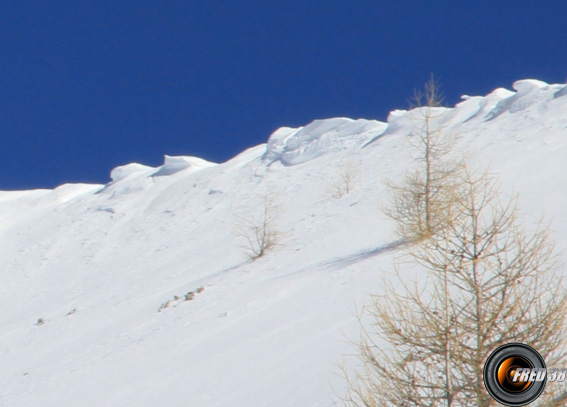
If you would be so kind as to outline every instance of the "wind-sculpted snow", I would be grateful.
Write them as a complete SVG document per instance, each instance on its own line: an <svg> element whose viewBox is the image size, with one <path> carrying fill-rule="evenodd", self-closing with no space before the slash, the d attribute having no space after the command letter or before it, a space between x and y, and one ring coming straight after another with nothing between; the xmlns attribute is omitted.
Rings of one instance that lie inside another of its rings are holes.
<svg viewBox="0 0 567 407"><path fill-rule="evenodd" d="M536 80L522 80L514 82L513 87L517 92L514 94L498 102L498 103L486 116L485 120L491 120L497 117L504 112L516 113L529 107L536 103L547 99L554 94L550 94L548 84L544 82Z"/></svg>
<svg viewBox="0 0 567 407"><path fill-rule="evenodd" d="M566 85L562 87L554 93L554 98L558 98L567 95L567 85Z"/></svg>
<svg viewBox="0 0 567 407"><path fill-rule="evenodd" d="M215 166L216 164L197 157L185 156L171 156L165 155L163 165L156 168L136 163L132 163L114 168L110 174L112 181L104 186L104 188L97 190L96 193L105 196L109 196L113 199L127 195L131 195L151 188L154 184L154 178L160 178L170 176L178 173L182 171L187 174L196 172L203 169Z"/></svg>
<svg viewBox="0 0 567 407"><path fill-rule="evenodd" d="M193 171L209 167L216 165L216 164L202 159L197 157L190 157L180 156L174 157L166 155L164 161L164 165L159 168L152 176L164 176L171 175L183 170L189 169Z"/></svg>
<svg viewBox="0 0 567 407"><path fill-rule="evenodd" d="M126 165L120 166L113 169L110 174L111 179L113 182L117 182L132 176L136 176L143 173L147 174L155 170L151 167L144 165L136 163L131 163Z"/></svg>
<svg viewBox="0 0 567 407"><path fill-rule="evenodd" d="M357 339L360 329L356 315L371 293L379 293L403 247L394 239L391 222L379 211L389 203L384 180L398 181L412 166L412 138L423 124L420 109L392 111L386 123L373 120L338 118L319 120L300 128L282 128L273 133L266 144L250 148L225 163L215 164L193 157L167 157L159 168L134 163L115 168L107 185L66 184L52 190L0 192L0 310L0 400L0 407L200 406L215 407L245 407L336 406L346 387L337 367L345 355L357 352L348 341ZM498 176L505 194L518 193L521 208L529 214L528 227L544 214L557 232L558 250L567 253L567 119L567 87L527 79L514 83L515 92L500 88L485 96L466 96L456 107L433 110L433 124L456 136L455 154L466 152L480 169L488 166ZM282 239L273 251L252 262L243 248L242 227L264 215L264 196L271 196L276 225ZM347 168L352 171L352 190L339 198L329 192ZM411 277L413 273L402 264L399 271Z"/></svg>
<svg viewBox="0 0 567 407"><path fill-rule="evenodd" d="M308 125L297 129L285 128L279 129L270 136L264 158L268 165L275 161L279 161L283 164L290 166L303 163L331 152L336 152L356 146L361 146L370 139L383 132L387 124L377 121L360 119L356 120L345 118L334 118L323 120L316 120Z"/></svg>
<svg viewBox="0 0 567 407"><path fill-rule="evenodd" d="M140 175L149 176L149 175L158 177L171 175L183 170L189 169L194 171L216 165L216 164L197 157L183 156L172 156L164 155L164 163L162 166L155 168L136 163L132 163L114 168L111 172L111 178L114 183L130 177L135 177Z"/></svg>
<svg viewBox="0 0 567 407"><path fill-rule="evenodd" d="M513 96L515 92L502 88L498 88L485 97L474 97L464 96L465 101L457 105L457 108L464 106L470 107L475 106L477 110L464 121L472 120L476 118L486 118L486 116L490 115L492 111L501 101Z"/></svg>

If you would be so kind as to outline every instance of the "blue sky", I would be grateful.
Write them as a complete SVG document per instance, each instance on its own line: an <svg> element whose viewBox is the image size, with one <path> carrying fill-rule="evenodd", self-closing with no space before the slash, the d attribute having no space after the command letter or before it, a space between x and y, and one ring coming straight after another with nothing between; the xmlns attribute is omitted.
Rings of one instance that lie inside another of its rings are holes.
<svg viewBox="0 0 567 407"><path fill-rule="evenodd" d="M270 1L167 0L153 1L87 0L21 1L0 4L0 133L3 155L0 161L0 190L53 187L66 182L108 182L111 168L131 162L160 166L164 155L196 155L212 161L224 161L248 147L265 142L272 131L281 126L300 126L319 118L339 116L385 120L389 111L408 106L408 98L433 74L440 80L449 104L458 103L460 94L485 94L500 86L510 88L513 81L533 77L552 83L564 83L567 76L567 2L539 0L453 2L397 1Z"/></svg>

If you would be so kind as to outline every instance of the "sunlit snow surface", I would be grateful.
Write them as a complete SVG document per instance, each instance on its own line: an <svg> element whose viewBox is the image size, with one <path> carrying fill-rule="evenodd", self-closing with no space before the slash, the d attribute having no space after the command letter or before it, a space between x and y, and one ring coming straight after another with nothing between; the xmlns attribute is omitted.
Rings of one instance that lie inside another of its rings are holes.
<svg viewBox="0 0 567 407"><path fill-rule="evenodd" d="M393 111L386 122L340 118L317 120L299 129L281 128L263 145L251 148L226 163L215 164L193 157L166 157L163 167L154 168L135 163L113 169L108 185L67 184L52 190L0 192L0 398L0 407L119 406L201 406L252 407L333 406L346 387L337 366L354 350L348 339L356 339L359 329L356 314L371 292L378 292L397 254L391 223L379 210L389 201L383 181L401 176L411 163L412 151L408 142L418 122L418 111ZM438 110L445 130L455 133L460 147L499 176L505 193L518 192L528 225L545 215L555 229L559 249L567 248L567 87L526 79L513 84L514 91L499 88L486 97L468 96L454 108ZM272 253L250 263L238 237L239 218L251 219L261 211L264 194L270 194L277 204L278 226L284 237ZM353 192L339 199L331 197L330 189L344 165L356 167L357 176ZM193 291L190 302L183 296ZM350 367L357 361L347 358Z"/></svg>

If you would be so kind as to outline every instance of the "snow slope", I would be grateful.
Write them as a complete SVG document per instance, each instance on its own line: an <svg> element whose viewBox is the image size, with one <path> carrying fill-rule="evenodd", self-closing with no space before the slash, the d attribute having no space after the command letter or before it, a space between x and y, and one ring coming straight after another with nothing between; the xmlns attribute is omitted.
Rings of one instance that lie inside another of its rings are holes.
<svg viewBox="0 0 567 407"><path fill-rule="evenodd" d="M319 120L299 129L283 128L274 132L265 145L254 147L225 163L215 164L193 157L165 157L164 166L155 168L133 163L114 169L107 185L66 184L53 190L0 192L0 274L0 406L174 406L247 407L334 406L345 387L337 365L354 350L347 338L356 338L359 328L355 313L372 292L377 292L397 252L390 224L379 209L389 201L383 180L399 177L411 163L412 151L408 142L418 112L392 111L387 123L370 120L339 118ZM505 192L518 192L529 223L545 214L556 231L559 249L567 249L567 87L532 80L514 82L513 90L498 89L486 96L465 97L456 107L439 110L446 130L456 133L461 148L472 153L479 165L488 166L500 176ZM238 232L239 218L253 219L260 213L266 193L277 201L277 224L284 237L274 251L252 263L246 256ZM338 200L329 192L344 164L356 168L355 190Z"/></svg>

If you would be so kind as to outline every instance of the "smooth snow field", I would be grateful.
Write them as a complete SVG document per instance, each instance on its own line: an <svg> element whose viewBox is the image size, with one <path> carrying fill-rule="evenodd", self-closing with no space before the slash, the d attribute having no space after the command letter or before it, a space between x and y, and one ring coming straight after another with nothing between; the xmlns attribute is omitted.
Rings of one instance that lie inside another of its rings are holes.
<svg viewBox="0 0 567 407"><path fill-rule="evenodd" d="M196 406L201 407L336 407L346 387L339 365L357 366L354 344L361 328L356 315L371 293L378 293L399 252L391 221L381 212L389 199L385 181L399 179L412 164L411 136L418 112L399 110L391 112L387 123L371 120L340 118L317 120L301 128L280 128L264 144L249 149L221 165L193 157L166 157L163 166L155 168L133 163L113 169L107 185L66 184L52 190L0 191L0 407ZM444 130L455 134L459 149L470 155L475 165L488 168L499 177L504 195L517 193L527 226L543 217L551 223L563 261L567 247L567 87L563 84L549 85L536 79L515 82L512 90L498 89L486 96L466 96L456 107L438 109ZM253 262L247 256L241 227L262 216L265 195L271 198L275 226L280 234L277 247ZM353 191L339 198L333 191L345 167L354 173Z"/></svg>

